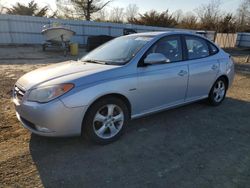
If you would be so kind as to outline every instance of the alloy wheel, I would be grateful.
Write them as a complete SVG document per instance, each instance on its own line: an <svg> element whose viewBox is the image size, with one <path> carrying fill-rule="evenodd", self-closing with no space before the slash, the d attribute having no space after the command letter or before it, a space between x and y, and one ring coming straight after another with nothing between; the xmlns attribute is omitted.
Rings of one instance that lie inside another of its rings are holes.
<svg viewBox="0 0 250 188"><path fill-rule="evenodd" d="M113 137L118 134L120 130L121 130L124 123L124 113L120 107L118 105L114 104L107 104L99 109L96 113L93 120L93 127L95 134L99 137L103 139L108 139Z"/></svg>
<svg viewBox="0 0 250 188"><path fill-rule="evenodd" d="M219 80L216 84L214 88L213 93L214 101L217 102L217 103L222 101L224 97L226 90L226 88L224 82L221 80Z"/></svg>

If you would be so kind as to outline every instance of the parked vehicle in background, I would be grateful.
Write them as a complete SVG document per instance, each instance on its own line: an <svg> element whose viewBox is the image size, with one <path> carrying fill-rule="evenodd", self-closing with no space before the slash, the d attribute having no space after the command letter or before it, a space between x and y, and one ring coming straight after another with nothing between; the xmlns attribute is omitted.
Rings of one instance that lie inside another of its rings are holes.
<svg viewBox="0 0 250 188"><path fill-rule="evenodd" d="M107 42L115 38L116 37L105 35L99 35L95 36L89 36L87 42L87 52L88 52L94 49Z"/></svg>
<svg viewBox="0 0 250 188"><path fill-rule="evenodd" d="M26 74L18 80L14 88L13 97L18 118L25 127L34 133L45 136L64 136L85 135L92 140L98 143L105 144L117 140L125 130L129 120L171 108L207 98L210 104L214 106L221 104L225 97L227 91L233 81L234 75L234 64L229 55L210 41L198 35L181 32L153 32L129 35L117 38L97 48L75 63L67 63L56 64L36 70Z"/></svg>
<svg viewBox="0 0 250 188"><path fill-rule="evenodd" d="M107 35L98 35L96 36L89 36L87 42L87 52L88 52L95 49L96 48L109 41L115 38L115 37ZM137 32L133 29L130 29L127 28L123 29L123 35L127 35L136 33Z"/></svg>
<svg viewBox="0 0 250 188"><path fill-rule="evenodd" d="M138 32L134 29L128 28L124 28L123 31L123 35L128 35L137 33Z"/></svg>

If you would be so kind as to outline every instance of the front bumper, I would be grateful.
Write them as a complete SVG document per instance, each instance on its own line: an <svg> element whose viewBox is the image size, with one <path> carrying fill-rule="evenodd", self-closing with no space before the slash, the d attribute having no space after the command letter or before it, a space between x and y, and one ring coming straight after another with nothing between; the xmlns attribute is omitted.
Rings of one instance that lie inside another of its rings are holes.
<svg viewBox="0 0 250 188"><path fill-rule="evenodd" d="M19 102L16 98L12 98L15 105L16 113L18 119L24 127L28 129L32 132L39 135L44 136L56 137L65 136L76 136L81 135L82 122L85 112L85 107L70 108L65 106L59 99L54 100L50 102L41 104L42 103L32 102L27 101Z"/></svg>

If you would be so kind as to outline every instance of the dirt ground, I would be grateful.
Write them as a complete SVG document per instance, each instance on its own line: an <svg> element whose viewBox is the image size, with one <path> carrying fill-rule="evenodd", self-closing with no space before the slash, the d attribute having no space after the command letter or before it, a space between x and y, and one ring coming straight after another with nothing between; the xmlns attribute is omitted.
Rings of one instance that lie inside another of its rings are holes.
<svg viewBox="0 0 250 188"><path fill-rule="evenodd" d="M223 188L247 188L250 184L250 64L245 59L249 52L242 55L231 53L236 58L240 57L236 66L237 72L233 86L229 91L226 99L220 107L211 107L203 101L143 118L132 121L125 135L117 142L104 146L100 146L89 143L81 138L47 138L34 135L22 128L15 115L14 107L10 100L12 86L20 76L29 71L49 63L54 63L71 59L77 59L77 57L62 57L60 52L41 52L41 48L33 47L0 47L0 111L0 187L125 187L168 187L175 188L186 187L209 188L213 187Z"/></svg>

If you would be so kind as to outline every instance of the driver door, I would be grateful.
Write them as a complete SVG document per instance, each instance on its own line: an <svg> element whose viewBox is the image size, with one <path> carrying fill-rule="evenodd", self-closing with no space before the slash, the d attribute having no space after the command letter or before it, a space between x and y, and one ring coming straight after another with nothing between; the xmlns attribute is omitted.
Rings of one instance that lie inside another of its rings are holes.
<svg viewBox="0 0 250 188"><path fill-rule="evenodd" d="M163 38L159 41L154 44L145 55L145 57L151 53L160 53L164 55L168 60L164 63L158 64L146 65L138 67L138 89L140 98L138 107L138 111L142 113L148 113L159 110L178 104L183 103L185 99L187 89L188 79L188 66L186 62L182 61L183 55L181 40L180 36L169 36Z"/></svg>

